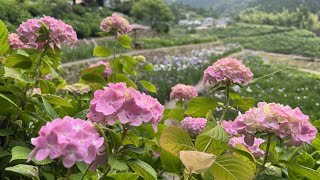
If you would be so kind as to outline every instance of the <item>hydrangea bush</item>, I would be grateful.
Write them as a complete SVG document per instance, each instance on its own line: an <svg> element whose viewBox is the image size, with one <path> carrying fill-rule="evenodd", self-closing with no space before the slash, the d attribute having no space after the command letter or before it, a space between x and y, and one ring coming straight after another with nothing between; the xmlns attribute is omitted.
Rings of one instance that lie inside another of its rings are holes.
<svg viewBox="0 0 320 180"><path fill-rule="evenodd" d="M173 87L169 98L177 104L175 108L164 108L157 99L152 97L157 91L157 87L145 80L141 79L141 75L153 70L154 66L142 56L116 56L117 49L122 48L131 49L131 39L128 34L132 29L130 23L120 15L115 13L101 21L100 27L105 33L114 34L114 47L97 46L92 54L106 59L91 65L81 71L79 83L69 84L60 76L61 44L72 46L78 38L72 27L61 21L48 16L28 20L20 25L16 33L9 34L4 25L0 20L0 57L1 63L0 106L0 179L151 179L165 179L170 174L174 174L183 179L298 179L320 179L319 166L316 161L319 157L320 141L317 135L318 121L313 122L304 114L299 109L275 103L259 102L256 108L252 98L242 96L234 91L234 86L241 87L254 82L253 75L249 68L239 60L232 58L222 58L213 63L203 72L203 85L208 87L205 96L199 96L194 86L179 84ZM215 91L224 91L224 99L214 97ZM229 113L239 113L235 119L225 120ZM217 109L222 109L222 113L217 113Z"/></svg>

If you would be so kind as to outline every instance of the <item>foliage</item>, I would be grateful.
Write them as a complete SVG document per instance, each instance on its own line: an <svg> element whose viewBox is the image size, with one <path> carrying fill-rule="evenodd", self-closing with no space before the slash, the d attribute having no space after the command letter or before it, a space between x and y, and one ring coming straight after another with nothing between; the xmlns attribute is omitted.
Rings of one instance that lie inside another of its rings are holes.
<svg viewBox="0 0 320 180"><path fill-rule="evenodd" d="M260 50L271 52L281 53L288 54L297 54L310 57L320 57L319 51L320 39L315 34L309 31L305 30L301 30L294 28L279 27L277 26L259 25L245 24L239 23L241 24L235 24L223 29L218 29L211 31L217 36L225 42L236 42L249 49ZM303 44L303 46L300 45Z"/></svg>
<svg viewBox="0 0 320 180"><path fill-rule="evenodd" d="M165 4L163 0L141 0L134 2L131 12L132 16L151 26L154 29L159 32L169 32L169 26L170 22L174 20L174 17L171 11L167 5Z"/></svg>
<svg viewBox="0 0 320 180"><path fill-rule="evenodd" d="M285 10L281 12L275 13L271 13L260 11L254 9L252 10L247 10L243 12L241 12L239 16L239 20L246 23L257 24L265 24L272 25L289 27L292 26L299 28L307 29L319 35L320 33L320 25L319 18L318 14L311 13L305 9L297 9L292 12L287 11L289 10Z"/></svg>

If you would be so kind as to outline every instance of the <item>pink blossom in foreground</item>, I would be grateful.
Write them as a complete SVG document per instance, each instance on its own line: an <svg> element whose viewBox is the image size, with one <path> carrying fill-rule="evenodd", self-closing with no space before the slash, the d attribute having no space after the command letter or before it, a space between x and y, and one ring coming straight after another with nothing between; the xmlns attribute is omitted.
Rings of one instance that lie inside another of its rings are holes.
<svg viewBox="0 0 320 180"><path fill-rule="evenodd" d="M39 161L41 161L47 158L51 159L62 158L62 162L65 167L68 168L72 167L76 162L83 161L90 165L93 162L103 149L104 140L97 131L92 123L92 122L79 119L75 119L67 116L62 119L58 118L53 120L52 122L47 122L46 126L42 126L39 132L39 136L30 140L35 147L30 154L28 159L29 161L33 158Z"/></svg>
<svg viewBox="0 0 320 180"><path fill-rule="evenodd" d="M132 29L132 27L128 21L120 15L117 13L113 13L112 16L106 18L102 20L101 24L100 25L100 29L105 32L108 32L114 29L121 34L125 34L129 33Z"/></svg>
<svg viewBox="0 0 320 180"><path fill-rule="evenodd" d="M96 67L100 65L104 65L105 67L104 71L102 75L103 77L108 78L111 74L112 76L112 68L110 66L109 62L99 61L98 62L90 65L89 68Z"/></svg>
<svg viewBox="0 0 320 180"><path fill-rule="evenodd" d="M259 138L254 138L254 142L252 146L250 146L246 143L245 143L244 139L244 135L240 136L242 137L231 137L229 141L229 145L236 147L238 145L242 145L248 150L257 158L261 157L264 153L264 151L258 147L265 141L263 139Z"/></svg>
<svg viewBox="0 0 320 180"><path fill-rule="evenodd" d="M188 132L190 135L195 136L199 135L200 132L205 128L207 121L205 118L199 118L185 117L181 122L181 128Z"/></svg>
<svg viewBox="0 0 320 180"><path fill-rule="evenodd" d="M171 88L170 99L173 100L189 100L193 98L194 97L198 96L198 94L194 86L181 84L178 84Z"/></svg>
<svg viewBox="0 0 320 180"><path fill-rule="evenodd" d="M30 48L43 49L44 45L44 42L36 42L39 37L39 31L43 23L45 25L49 28L49 36L50 42L49 44L53 49L54 45L55 45L60 48L62 43L69 44L67 45L72 45L77 41L77 37L76 33L70 25L66 24L60 20L53 18L49 16L44 16L43 18L37 19L30 19L25 22L24 22L18 27L17 32L18 35L20 40L24 43L24 46L26 46Z"/></svg>
<svg viewBox="0 0 320 180"><path fill-rule="evenodd" d="M90 110L87 116L89 120L107 125L114 125L118 119L122 124L127 124L131 126L140 126L143 122L152 124L155 131L157 130L157 124L161 121L164 108L156 99L150 96L140 92L132 88L131 87L127 88L125 83L109 83L107 88L106 86L103 90L99 90L95 91L94 96L90 104Z"/></svg>
<svg viewBox="0 0 320 180"><path fill-rule="evenodd" d="M290 141L289 145L294 145L298 146L303 142L310 144L314 138L316 138L317 129L311 125L311 124L308 120L308 116L303 114L299 108L292 109L291 107L282 105L281 104L260 102L257 108L252 108L243 114L238 115L231 125L230 122L222 122L222 124L225 128L227 132L231 132L231 134L243 134L247 137L249 137L245 139L253 139L251 137L257 132L265 132L272 133L281 138L288 138Z"/></svg>
<svg viewBox="0 0 320 180"><path fill-rule="evenodd" d="M224 58L217 61L210 66L204 71L203 82L205 85L208 81L210 84L214 84L227 82L236 83L244 85L248 84L251 79L252 81L253 74L248 67L247 67L240 61L236 59L230 58Z"/></svg>

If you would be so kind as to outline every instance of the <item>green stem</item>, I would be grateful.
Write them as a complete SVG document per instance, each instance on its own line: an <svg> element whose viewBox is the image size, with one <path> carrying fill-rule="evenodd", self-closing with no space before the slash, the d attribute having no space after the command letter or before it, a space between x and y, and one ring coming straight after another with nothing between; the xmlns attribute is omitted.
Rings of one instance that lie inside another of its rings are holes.
<svg viewBox="0 0 320 180"><path fill-rule="evenodd" d="M121 140L122 138L122 142L125 138L125 136L126 136L129 129L130 128L127 128L123 125L122 124L123 128L123 132Z"/></svg>
<svg viewBox="0 0 320 180"><path fill-rule="evenodd" d="M256 173L255 179L258 177L263 170L267 161L268 156L270 147L272 134L268 134L267 145L266 150L265 152L263 161L261 165L258 170L257 175Z"/></svg>
<svg viewBox="0 0 320 180"><path fill-rule="evenodd" d="M71 168L68 168L66 178L66 180L69 180L72 173L72 172Z"/></svg>
<svg viewBox="0 0 320 180"><path fill-rule="evenodd" d="M86 177L85 176L93 163L93 161L88 167L83 175L81 179L82 180Z"/></svg>
<svg viewBox="0 0 320 180"><path fill-rule="evenodd" d="M258 80L269 76L277 73L282 71L286 69L291 69L291 67L287 67L283 68L279 70L273 72L262 76L254 79L249 83L254 83L258 81Z"/></svg>
<svg viewBox="0 0 320 180"><path fill-rule="evenodd" d="M219 124L221 124L222 120L224 120L225 115L228 109L229 109L230 97L230 86L231 85L227 84L226 89L226 101L222 115L219 121Z"/></svg>

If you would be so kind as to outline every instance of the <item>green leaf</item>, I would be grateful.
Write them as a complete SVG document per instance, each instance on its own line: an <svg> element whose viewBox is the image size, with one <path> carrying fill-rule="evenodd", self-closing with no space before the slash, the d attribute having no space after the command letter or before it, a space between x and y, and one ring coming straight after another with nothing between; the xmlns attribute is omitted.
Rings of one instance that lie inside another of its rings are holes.
<svg viewBox="0 0 320 180"><path fill-rule="evenodd" d="M293 163L301 165L309 168L313 168L315 164L315 162L311 155L304 151L304 152L293 160Z"/></svg>
<svg viewBox="0 0 320 180"><path fill-rule="evenodd" d="M150 71L154 69L154 65L150 64L145 64L147 65L143 65L142 68L143 71Z"/></svg>
<svg viewBox="0 0 320 180"><path fill-rule="evenodd" d="M59 96L54 95L50 95L46 94L47 95L43 95L43 96L50 104L57 105L61 106L66 107L72 108L73 106L68 100L63 98Z"/></svg>
<svg viewBox="0 0 320 180"><path fill-rule="evenodd" d="M14 106L19 110L21 111L21 109L17 106L19 105L17 105L9 98L3 94L0 93L0 97L6 100Z"/></svg>
<svg viewBox="0 0 320 180"><path fill-rule="evenodd" d="M234 102L233 106L237 106L244 110L245 111L249 110L250 108L254 107L254 103L255 103L254 99L251 97L240 97L242 98L238 98L233 100Z"/></svg>
<svg viewBox="0 0 320 180"><path fill-rule="evenodd" d="M29 77L24 75L19 71L8 67L4 67L4 73L3 77L6 78L11 78L27 83L34 84L36 81L33 79Z"/></svg>
<svg viewBox="0 0 320 180"><path fill-rule="evenodd" d="M58 115L53 108L43 96L42 97L43 104L45 108L45 109L50 117L51 119L55 119L59 117Z"/></svg>
<svg viewBox="0 0 320 180"><path fill-rule="evenodd" d="M101 75L93 74L86 74L82 76L81 77L81 81L79 82L87 84L95 83L104 84L106 83L104 79Z"/></svg>
<svg viewBox="0 0 320 180"><path fill-rule="evenodd" d="M149 82L144 80L140 80L142 81L139 81L144 88L151 92L157 93L157 91L156 86Z"/></svg>
<svg viewBox="0 0 320 180"><path fill-rule="evenodd" d="M126 35L128 34L122 34L124 35L120 35L117 39L120 45L125 48L130 49L131 49L131 40L130 36Z"/></svg>
<svg viewBox="0 0 320 180"><path fill-rule="evenodd" d="M315 149L319 151L320 149L320 133L317 133L317 134L316 138L312 141L312 145Z"/></svg>
<svg viewBox="0 0 320 180"><path fill-rule="evenodd" d="M220 155L225 149L225 146L222 146L222 144L226 144L228 141L229 140L228 135L223 128L219 125L218 125L213 128L209 130L207 130L205 129L203 133L202 133L196 138L195 145L198 151L202 151L206 148L210 141L211 141L211 144L208 146L207 151L216 155Z"/></svg>
<svg viewBox="0 0 320 180"><path fill-rule="evenodd" d="M8 56L5 64L6 64L7 67L14 68L29 69L32 65L32 61L29 57L19 54L13 54L9 56Z"/></svg>
<svg viewBox="0 0 320 180"><path fill-rule="evenodd" d="M140 160L134 160L129 162L129 165L133 171L134 171L142 177L143 179L148 180L157 180L157 174L153 168L148 164Z"/></svg>
<svg viewBox="0 0 320 180"><path fill-rule="evenodd" d="M128 87L133 87L131 88L137 89L137 86L135 84L130 78L123 74L117 73L117 74L110 76L110 80L111 79L114 77L115 82L125 82Z"/></svg>
<svg viewBox="0 0 320 180"><path fill-rule="evenodd" d="M109 49L103 46L97 46L94 48L93 55L93 56L104 57L109 57L112 53Z"/></svg>
<svg viewBox="0 0 320 180"><path fill-rule="evenodd" d="M246 162L239 158L233 155L227 154L225 154L218 157L212 166L211 168L214 178L220 180L246 180L253 179L254 175L254 172L250 165L249 166Z"/></svg>
<svg viewBox="0 0 320 180"><path fill-rule="evenodd" d="M74 114L74 118L85 119L86 119L86 115L88 114L89 110L90 109L85 109L79 112L75 115Z"/></svg>
<svg viewBox="0 0 320 180"><path fill-rule="evenodd" d="M5 136L9 136L15 133L14 132L12 129L0 129L0 137L3 136L4 137Z"/></svg>
<svg viewBox="0 0 320 180"><path fill-rule="evenodd" d="M186 110L185 113L186 114L193 117L204 117L209 110L214 111L218 104L214 99L203 97L197 97L192 99L191 100L188 105Z"/></svg>
<svg viewBox="0 0 320 180"><path fill-rule="evenodd" d="M133 173L117 173L115 174L108 174L107 178L104 177L100 180L135 180L139 178L139 174Z"/></svg>
<svg viewBox="0 0 320 180"><path fill-rule="evenodd" d="M160 159L162 164L167 172L170 172L178 174L180 173L182 168L182 164L179 158L168 152L169 151L162 150L160 153Z"/></svg>
<svg viewBox="0 0 320 180"><path fill-rule="evenodd" d="M167 108L165 109L163 115L163 119L161 120L172 119L179 121L179 122L183 120L184 118L184 110L182 108L178 107L177 107L173 109L169 109Z"/></svg>
<svg viewBox="0 0 320 180"><path fill-rule="evenodd" d="M0 56L4 55L8 50L10 46L9 47L8 35L8 31L4 23L0 20Z"/></svg>
<svg viewBox="0 0 320 180"><path fill-rule="evenodd" d="M18 165L12 167L8 167L4 170L9 171L11 171L28 177L32 178L34 180L40 180L40 178L38 176L38 168L34 166L22 164L18 164Z"/></svg>
<svg viewBox="0 0 320 180"><path fill-rule="evenodd" d="M118 171L127 171L129 168L125 161L119 160L112 156L109 156L108 159L108 164L112 167L110 168Z"/></svg>
<svg viewBox="0 0 320 180"><path fill-rule="evenodd" d="M86 163L82 161L83 162L77 162L76 165L80 171L84 174L87 170L88 168L88 164L86 164Z"/></svg>
<svg viewBox="0 0 320 180"><path fill-rule="evenodd" d="M256 180L288 180L288 179L276 176L265 174L261 174L263 175L259 175Z"/></svg>
<svg viewBox="0 0 320 180"><path fill-rule="evenodd" d="M56 88L53 82L46 80L39 80L40 90L41 88L41 94L54 94L56 92Z"/></svg>
<svg viewBox="0 0 320 180"><path fill-rule="evenodd" d="M4 148L0 147L0 160L3 156L4 157L11 155L7 150L3 150L3 149Z"/></svg>
<svg viewBox="0 0 320 180"><path fill-rule="evenodd" d="M281 160L279 163L285 164L288 168L289 169L290 169L296 174L300 175L302 177L308 177L308 179L315 180L320 179L320 173L314 170L307 167L292 163L291 163L287 161ZM290 179L290 175L289 173L289 177Z"/></svg>
<svg viewBox="0 0 320 180"><path fill-rule="evenodd" d="M195 150L194 146L190 138L189 134L185 131L178 127L172 126L170 126L165 129L162 134L159 142L161 147L165 150L169 152L177 157L179 157L179 155L180 151L185 150Z"/></svg>
<svg viewBox="0 0 320 180"><path fill-rule="evenodd" d="M24 159L28 159L28 155L30 154L31 150L28 148L20 146L16 146L14 147L13 147L11 151L12 155L12 157L10 161L11 162L15 160Z"/></svg>

